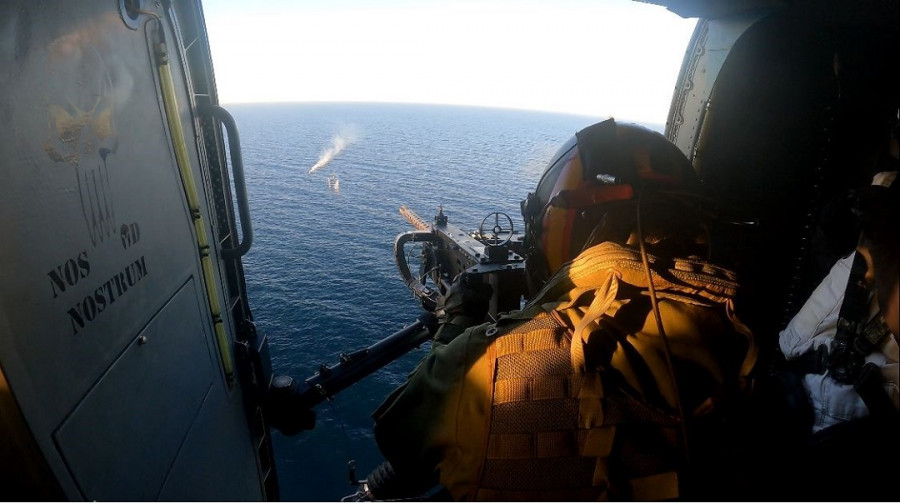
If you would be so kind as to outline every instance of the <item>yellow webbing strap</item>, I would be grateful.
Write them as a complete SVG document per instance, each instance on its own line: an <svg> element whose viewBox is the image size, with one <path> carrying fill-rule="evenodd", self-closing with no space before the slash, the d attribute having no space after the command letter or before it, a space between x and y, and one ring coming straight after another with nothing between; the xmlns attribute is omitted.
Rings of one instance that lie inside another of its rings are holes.
<svg viewBox="0 0 900 503"><path fill-rule="evenodd" d="M234 371L231 352L222 318L218 293L214 283L214 273L210 251L210 245L200 208L196 184L191 169L179 113L171 71L166 57L166 62L158 65L165 111L173 143L175 155L195 229L205 285L210 309L212 315L221 362L229 387L233 385Z"/></svg>

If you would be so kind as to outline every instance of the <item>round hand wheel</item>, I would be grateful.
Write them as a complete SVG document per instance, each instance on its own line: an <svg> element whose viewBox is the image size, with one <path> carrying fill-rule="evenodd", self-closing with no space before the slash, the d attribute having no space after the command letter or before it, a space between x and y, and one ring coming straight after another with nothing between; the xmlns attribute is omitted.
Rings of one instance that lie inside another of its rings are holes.
<svg viewBox="0 0 900 503"><path fill-rule="evenodd" d="M511 240L514 230L513 221L507 214L500 212L494 212L487 215L483 220L478 230L480 235L486 242L486 244L493 246L501 246L506 244ZM485 232L485 226L489 220L493 220L493 224L489 232ZM505 218L505 222L501 221Z"/></svg>

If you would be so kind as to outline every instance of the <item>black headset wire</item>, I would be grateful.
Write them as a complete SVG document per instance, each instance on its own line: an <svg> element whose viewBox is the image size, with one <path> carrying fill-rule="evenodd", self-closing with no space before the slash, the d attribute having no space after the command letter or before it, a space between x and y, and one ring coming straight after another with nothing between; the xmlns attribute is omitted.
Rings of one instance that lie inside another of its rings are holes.
<svg viewBox="0 0 900 503"><path fill-rule="evenodd" d="M636 224L641 257L648 283L648 289L652 307L659 333L662 338L669 376L674 390L677 413L679 418L682 438L684 460L686 464L690 463L687 428L683 409L672 360L670 345L663 324L654 285L648 257L645 245L641 218L644 189L638 191L636 210Z"/></svg>

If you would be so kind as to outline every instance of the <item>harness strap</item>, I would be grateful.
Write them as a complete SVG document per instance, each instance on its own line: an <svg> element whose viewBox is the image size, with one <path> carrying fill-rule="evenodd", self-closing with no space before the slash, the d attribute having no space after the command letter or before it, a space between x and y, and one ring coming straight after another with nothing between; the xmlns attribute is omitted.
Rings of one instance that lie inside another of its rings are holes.
<svg viewBox="0 0 900 503"><path fill-rule="evenodd" d="M845 323L849 323L848 328L857 324L864 319L867 313L869 290L865 280L865 274L867 270L867 265L862 254L856 251L854 258L845 291L844 299L839 312L840 319L845 320ZM852 338L854 334L840 333L839 329L839 333L836 337Z"/></svg>
<svg viewBox="0 0 900 503"><path fill-rule="evenodd" d="M830 345L830 351L827 363L827 369L830 375L835 381L845 384L851 384L856 380L863 366L866 353L859 353L856 342L861 326L865 319L869 302L869 292L865 280L867 265L861 253L857 252L854 257L845 291L844 298L840 308L835 335ZM869 351L875 347L871 346Z"/></svg>

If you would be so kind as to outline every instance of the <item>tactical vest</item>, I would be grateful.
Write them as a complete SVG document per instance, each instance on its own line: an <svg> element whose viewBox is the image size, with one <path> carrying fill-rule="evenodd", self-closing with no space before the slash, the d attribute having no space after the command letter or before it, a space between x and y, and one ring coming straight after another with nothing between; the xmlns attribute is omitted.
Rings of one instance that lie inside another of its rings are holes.
<svg viewBox="0 0 900 503"><path fill-rule="evenodd" d="M647 295L647 279L636 251L607 242L583 253L550 282L523 311L501 317L497 323L474 328L473 337L493 338L486 351L492 364L491 403L485 456L474 496L476 500L659 500L680 497L716 497L716 490L707 485L698 493L685 492L687 468L700 467L715 479L728 471L721 456L734 439L725 419L748 389L747 377L756 359L756 346L750 331L734 317L732 299L737 286L732 273L698 260L679 260L667 265L652 257L653 279L663 323L670 344L678 391L672 387L663 347ZM675 396L679 396L687 426L687 447Z"/></svg>

